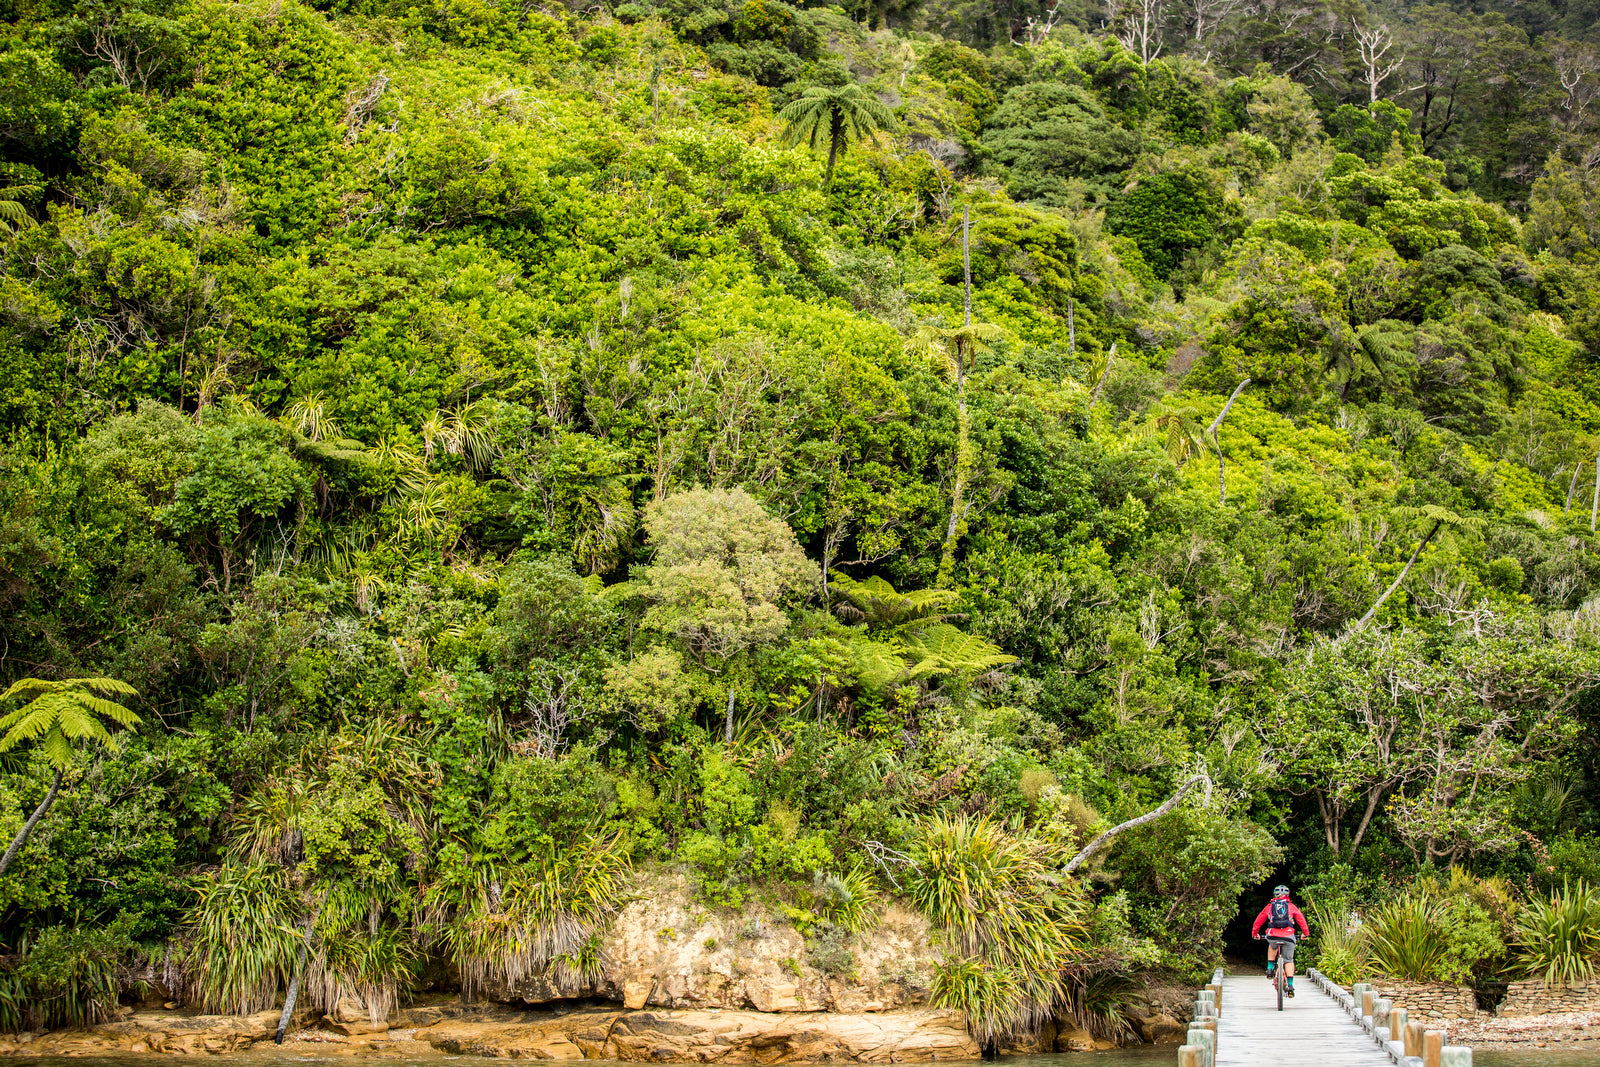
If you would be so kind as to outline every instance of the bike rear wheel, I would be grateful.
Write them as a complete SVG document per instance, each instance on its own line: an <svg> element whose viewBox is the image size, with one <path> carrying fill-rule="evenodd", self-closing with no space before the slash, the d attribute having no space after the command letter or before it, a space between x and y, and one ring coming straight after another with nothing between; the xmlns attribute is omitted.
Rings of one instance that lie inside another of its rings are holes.
<svg viewBox="0 0 1600 1067"><path fill-rule="evenodd" d="M1285 969L1280 958L1274 981L1277 997L1277 1010L1281 1012L1284 1008L1285 990L1286 986Z"/></svg>

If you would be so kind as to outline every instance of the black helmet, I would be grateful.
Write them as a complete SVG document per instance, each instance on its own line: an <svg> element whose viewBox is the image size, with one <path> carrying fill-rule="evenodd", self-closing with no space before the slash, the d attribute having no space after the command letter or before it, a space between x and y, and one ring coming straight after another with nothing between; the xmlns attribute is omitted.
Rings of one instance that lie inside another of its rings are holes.
<svg viewBox="0 0 1600 1067"><path fill-rule="evenodd" d="M1285 885L1279 885L1274 888L1273 892L1274 896L1287 896L1291 893L1289 887Z"/></svg>

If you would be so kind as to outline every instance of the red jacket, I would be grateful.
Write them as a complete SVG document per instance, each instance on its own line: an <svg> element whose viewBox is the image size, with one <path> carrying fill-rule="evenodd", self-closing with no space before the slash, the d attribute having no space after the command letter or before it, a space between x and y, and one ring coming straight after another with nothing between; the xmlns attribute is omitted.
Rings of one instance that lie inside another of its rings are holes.
<svg viewBox="0 0 1600 1067"><path fill-rule="evenodd" d="M1309 929L1304 915L1292 901L1288 904L1290 920L1298 924L1301 936L1309 936ZM1260 936L1263 925L1268 921L1273 903L1269 902L1256 919L1252 929L1252 936ZM1291 925L1269 927L1266 932L1268 937L1294 937L1294 927ZM1273 900L1286 899L1286 897Z"/></svg>

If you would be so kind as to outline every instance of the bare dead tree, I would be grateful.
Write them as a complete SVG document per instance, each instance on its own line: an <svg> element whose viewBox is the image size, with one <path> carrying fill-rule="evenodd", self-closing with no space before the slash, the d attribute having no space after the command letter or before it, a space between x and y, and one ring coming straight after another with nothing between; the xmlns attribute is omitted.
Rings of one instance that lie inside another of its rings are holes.
<svg viewBox="0 0 1600 1067"><path fill-rule="evenodd" d="M1130 51L1139 55L1142 64L1146 65L1159 56L1163 49L1161 25L1162 0L1125 0L1119 13L1120 28L1116 34L1117 39Z"/></svg>
<svg viewBox="0 0 1600 1067"><path fill-rule="evenodd" d="M1566 113L1566 123L1570 128L1580 124L1588 107L1600 96L1600 54L1591 47L1579 43L1557 40L1551 43L1550 51L1564 95L1561 106Z"/></svg>
<svg viewBox="0 0 1600 1067"><path fill-rule="evenodd" d="M1061 20L1060 0L1053 0L1045 10L1042 18L1027 16L1024 21L1021 41L1014 32L1011 36L1012 45L1033 47L1043 43Z"/></svg>
<svg viewBox="0 0 1600 1067"><path fill-rule="evenodd" d="M532 679L525 703L527 736L514 746L528 755L552 760L567 748L566 733L571 726L585 718L587 714L576 670L542 665Z"/></svg>
<svg viewBox="0 0 1600 1067"><path fill-rule="evenodd" d="M1204 49L1204 43L1208 35L1215 33L1217 29L1241 4L1244 0L1189 0L1189 19L1197 52L1201 52L1206 59L1210 59L1210 52Z"/></svg>
<svg viewBox="0 0 1600 1067"><path fill-rule="evenodd" d="M1388 55L1396 44L1387 24L1380 24L1374 28L1364 28L1353 18L1352 25L1358 49L1364 80L1369 88L1369 104L1378 101L1381 83L1402 68L1406 58L1403 52L1396 59L1388 60Z"/></svg>
<svg viewBox="0 0 1600 1067"><path fill-rule="evenodd" d="M1095 838L1066 864L1063 871L1070 873L1107 845L1117 836L1127 831L1149 823L1171 812L1194 786L1203 783L1205 787L1205 805L1209 805L1213 783L1207 774L1199 773L1187 780L1168 800L1152 811L1124 822L1106 831Z"/></svg>

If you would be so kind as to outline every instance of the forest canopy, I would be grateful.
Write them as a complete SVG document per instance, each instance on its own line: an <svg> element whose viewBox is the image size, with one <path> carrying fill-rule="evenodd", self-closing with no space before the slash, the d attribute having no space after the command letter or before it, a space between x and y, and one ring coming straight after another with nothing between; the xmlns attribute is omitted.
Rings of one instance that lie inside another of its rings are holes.
<svg viewBox="0 0 1600 1067"><path fill-rule="evenodd" d="M1541 942L1516 909L1557 908L1556 888L1599 880L1600 155L1600 21L1581 0L1370 8L1351 0L921 0L822 6L764 0L524 6L475 1L0 0L0 686L11 686L0 767L0 832L19 849L0 877L0 1028L103 1018L139 967L164 959L189 1004L236 1012L276 1006L315 938L311 1002L359 989L373 1017L425 989L473 991L549 967L593 967L592 941L645 866L684 871L705 908L780 905L805 935L847 945L865 919L840 902L897 896L929 918L949 955L929 986L992 1037L1104 989L1208 975L1244 893L1287 879L1326 917L1357 908L1435 907L1446 948L1422 979L1477 980L1541 966ZM980 856L998 856L989 887L1036 939L972 928L944 892ZM1070 874L1062 868L1090 839L1200 779L1208 785ZM1343 943L1322 964L1335 975L1390 965ZM961 992L1010 990L981 1012Z"/></svg>

